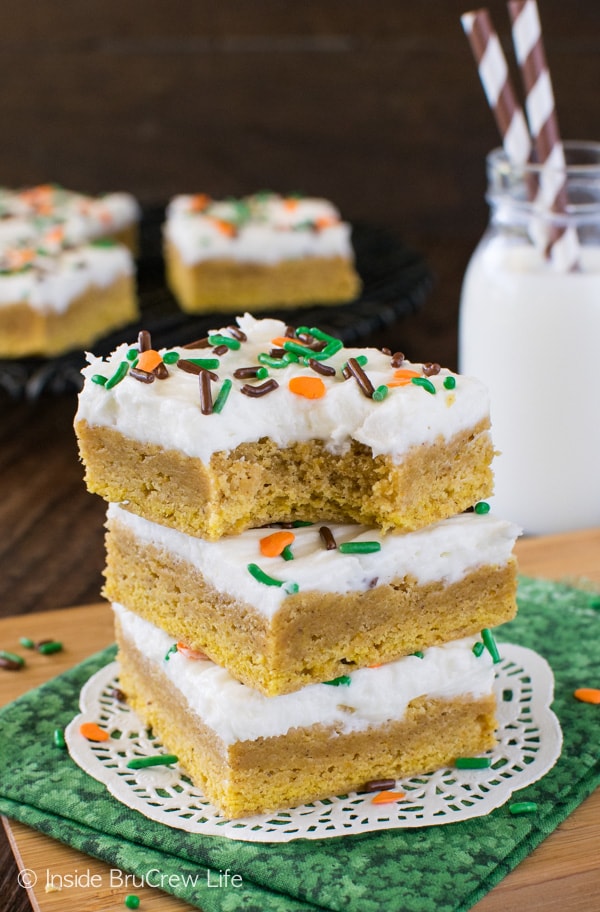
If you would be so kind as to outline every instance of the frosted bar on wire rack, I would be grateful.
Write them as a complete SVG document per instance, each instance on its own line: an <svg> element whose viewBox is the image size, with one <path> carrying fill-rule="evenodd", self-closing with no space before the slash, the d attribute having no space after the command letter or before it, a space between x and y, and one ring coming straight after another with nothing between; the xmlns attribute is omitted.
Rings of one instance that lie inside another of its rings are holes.
<svg viewBox="0 0 600 912"><path fill-rule="evenodd" d="M554 95L544 47L540 20L536 0L511 0L508 4L512 23L513 42L526 94L525 106L532 138L540 166L539 179L539 188L536 201L544 212L565 213L567 208L566 185L566 164L558 124ZM579 247L576 231L566 225L556 225L551 232L547 244L547 250L557 268L567 271L576 267L579 256Z"/></svg>
<svg viewBox="0 0 600 912"><path fill-rule="evenodd" d="M531 141L524 113L519 103L511 81L507 63L498 37L487 9L479 9L462 15L461 22L471 47L478 69L480 79L490 107L495 118L502 140L503 147L510 162L516 164L527 164L531 151Z"/></svg>

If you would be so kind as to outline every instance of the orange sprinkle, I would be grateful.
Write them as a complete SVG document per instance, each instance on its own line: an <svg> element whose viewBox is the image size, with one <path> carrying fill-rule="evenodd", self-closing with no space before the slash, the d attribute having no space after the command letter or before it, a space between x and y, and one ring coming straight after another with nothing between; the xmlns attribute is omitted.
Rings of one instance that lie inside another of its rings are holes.
<svg viewBox="0 0 600 912"><path fill-rule="evenodd" d="M390 388L408 385L414 377L420 377L421 373L408 369L401 368L395 371L393 380L389 381L386 385Z"/></svg>
<svg viewBox="0 0 600 912"><path fill-rule="evenodd" d="M293 339L290 337L284 336L286 337L277 337L271 340L271 344L279 348L283 347L284 343L290 342L294 342L294 344L300 345L308 347L308 343L305 343L298 339Z"/></svg>
<svg viewBox="0 0 600 912"><path fill-rule="evenodd" d="M140 353L136 367L141 370L151 373L162 361L160 354L155 349L149 349Z"/></svg>
<svg viewBox="0 0 600 912"><path fill-rule="evenodd" d="M291 379L288 385L291 392L297 395L302 396L308 399L318 399L323 397L326 392L326 388L322 379L318 377L306 376L298 376Z"/></svg>
<svg viewBox="0 0 600 912"><path fill-rule="evenodd" d="M284 549L293 543L295 536L291 531L284 530L276 532L261 539L259 543L261 554L267 557L275 557L280 555Z"/></svg>
<svg viewBox="0 0 600 912"><path fill-rule="evenodd" d="M380 664L374 664L367 666L367 667L371 669L376 669L382 667L382 665Z"/></svg>
<svg viewBox="0 0 600 912"><path fill-rule="evenodd" d="M12 248L7 250L5 255L9 268L17 270L22 268L33 261L35 258L35 250L27 248L20 249L16 248Z"/></svg>
<svg viewBox="0 0 600 912"><path fill-rule="evenodd" d="M200 212L205 210L210 204L211 200L210 196L204 193L200 193L192 196L190 200L189 207L192 212Z"/></svg>
<svg viewBox="0 0 600 912"><path fill-rule="evenodd" d="M299 202L297 198L290 197L283 200L283 204L285 208L291 211L295 210L298 206Z"/></svg>
<svg viewBox="0 0 600 912"><path fill-rule="evenodd" d="M177 651L185 657L191 659L204 660L208 660L208 656L200 650L196 650L190 647L186 644L182 642L177 642Z"/></svg>
<svg viewBox="0 0 600 912"><path fill-rule="evenodd" d="M315 220L315 225L318 230L322 230L330 227L338 223L338 219L328 216L326 217L322 217Z"/></svg>
<svg viewBox="0 0 600 912"><path fill-rule="evenodd" d="M387 791L383 791L374 795L370 802L373 804L380 805L392 803L401 800L405 798L405 793L401 792Z"/></svg>
<svg viewBox="0 0 600 912"><path fill-rule="evenodd" d="M222 219L212 218L212 221L221 233L233 238L236 234L236 230L235 225Z"/></svg>
<svg viewBox="0 0 600 912"><path fill-rule="evenodd" d="M96 742L103 742L109 740L109 736L108 732L95 723L91 722L80 724L80 733L88 740Z"/></svg>
<svg viewBox="0 0 600 912"><path fill-rule="evenodd" d="M64 237L64 227L60 225L56 225L47 232L45 236L45 240L49 243L58 243L62 241Z"/></svg>
<svg viewBox="0 0 600 912"><path fill-rule="evenodd" d="M594 704L600 704L600 689L590 688L579 688L574 693L575 698L583 702Z"/></svg>

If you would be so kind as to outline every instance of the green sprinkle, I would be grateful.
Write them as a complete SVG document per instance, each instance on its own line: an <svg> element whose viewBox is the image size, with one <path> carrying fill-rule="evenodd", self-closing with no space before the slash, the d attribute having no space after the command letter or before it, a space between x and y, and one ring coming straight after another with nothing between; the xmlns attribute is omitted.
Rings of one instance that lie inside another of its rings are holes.
<svg viewBox="0 0 600 912"><path fill-rule="evenodd" d="M21 637L19 640L20 645L28 649L33 649L35 645L34 641L28 637Z"/></svg>
<svg viewBox="0 0 600 912"><path fill-rule="evenodd" d="M208 339L210 344L215 346L224 345L231 350L239 350L241 346L241 342L231 337L218 334L213 335L209 335Z"/></svg>
<svg viewBox="0 0 600 912"><path fill-rule="evenodd" d="M169 661L171 656L172 655L177 652L177 643L174 643L169 649L165 655L164 659L165 661Z"/></svg>
<svg viewBox="0 0 600 912"><path fill-rule="evenodd" d="M501 660L493 634L488 628L484 628L481 632L483 642L493 660L493 663L496 664L501 661Z"/></svg>
<svg viewBox="0 0 600 912"><path fill-rule="evenodd" d="M62 728L55 728L53 734L53 742L56 747L63 749L66 747L66 744L64 736L64 732Z"/></svg>
<svg viewBox="0 0 600 912"><path fill-rule="evenodd" d="M257 379L266 379L269 377L269 373L266 367L261 367L257 369L256 376Z"/></svg>
<svg viewBox="0 0 600 912"><path fill-rule="evenodd" d="M477 641L472 648L473 654L477 657L481 656L485 649L484 645L481 641Z"/></svg>
<svg viewBox="0 0 600 912"><path fill-rule="evenodd" d="M4 650L0 650L0 658L4 659L8 661L16 663L20 666L25 666L25 661L22 657L15 653L8 651Z"/></svg>
<svg viewBox="0 0 600 912"><path fill-rule="evenodd" d="M127 908L132 909L138 909L140 904L140 900L138 896L134 894L130 894L125 897L124 903Z"/></svg>
<svg viewBox="0 0 600 912"><path fill-rule="evenodd" d="M283 343L283 347L286 352L293 353L305 357L312 357L312 352L308 351L306 345L303 345L292 340Z"/></svg>
<svg viewBox="0 0 600 912"><path fill-rule="evenodd" d="M102 386L105 386L107 382L107 378L102 375L97 374L93 374L91 378L92 382Z"/></svg>
<svg viewBox="0 0 600 912"><path fill-rule="evenodd" d="M122 381L127 374L129 369L129 365L127 361L122 361L113 375L108 379L104 385L106 390L112 388Z"/></svg>
<svg viewBox="0 0 600 912"><path fill-rule="evenodd" d="M337 343L339 340L332 336L317 328L309 328L305 326L297 327L297 335L309 335L320 341L324 341L327 343Z"/></svg>
<svg viewBox="0 0 600 912"><path fill-rule="evenodd" d="M451 376L447 376L444 380L443 384L446 390L453 390L456 386L456 381L455 377Z"/></svg>
<svg viewBox="0 0 600 912"><path fill-rule="evenodd" d="M297 583L290 581L284 581L275 579L264 572L257 564L252 563L247 565L248 572L259 582L268 586L274 586L283 588L286 593L291 594L295 593L299 591L299 587Z"/></svg>
<svg viewBox="0 0 600 912"><path fill-rule="evenodd" d="M289 361L283 358L275 358L265 353L258 353L257 359L259 363L273 369L282 369L288 366Z"/></svg>
<svg viewBox="0 0 600 912"><path fill-rule="evenodd" d="M351 682L351 677L348 675L343 675L333 679L329 681L323 682L324 684L337 687L340 686L350 686Z"/></svg>
<svg viewBox="0 0 600 912"><path fill-rule="evenodd" d="M431 394L436 394L436 389L434 385L428 378L424 377L411 377L411 383L415 385L420 386Z"/></svg>
<svg viewBox="0 0 600 912"><path fill-rule="evenodd" d="M92 246L103 248L109 248L117 246L117 242L111 238L105 237L89 241L88 243Z"/></svg>
<svg viewBox="0 0 600 912"><path fill-rule="evenodd" d="M213 412L217 414L221 412L226 402L232 387L232 380L228 378L224 380L218 394L213 403Z"/></svg>
<svg viewBox="0 0 600 912"><path fill-rule="evenodd" d="M483 769L491 767L492 760L488 757L458 757L455 762L455 767L458 769Z"/></svg>
<svg viewBox="0 0 600 912"><path fill-rule="evenodd" d="M314 360L319 361L323 361L329 359L343 348L343 342L339 340L331 340L321 352L313 352L310 357Z"/></svg>
<svg viewBox="0 0 600 912"><path fill-rule="evenodd" d="M137 358L139 354L139 350L136 348L131 348L133 349L129 349L126 356L129 361L135 361Z"/></svg>
<svg viewBox="0 0 600 912"><path fill-rule="evenodd" d="M484 501L476 503L474 507L474 512L479 515L484 515L490 512L490 504Z"/></svg>
<svg viewBox="0 0 600 912"><path fill-rule="evenodd" d="M281 554L284 560L289 561L294 559L294 556L290 546L288 545L282 550Z"/></svg>
<svg viewBox="0 0 600 912"><path fill-rule="evenodd" d="M420 651L415 651L412 655L421 659L425 658L424 657L424 652L419 650Z"/></svg>
<svg viewBox="0 0 600 912"><path fill-rule="evenodd" d="M509 805L509 812L514 815L518 815L522 814L533 813L537 811L538 807L537 803L528 801L521 802L517 802Z"/></svg>
<svg viewBox="0 0 600 912"><path fill-rule="evenodd" d="M178 757L173 754L166 754L164 755L160 755L135 758L131 760L127 763L127 768L132 769L141 769L156 766L170 765L178 761Z"/></svg>
<svg viewBox="0 0 600 912"><path fill-rule="evenodd" d="M347 554L357 553L364 554L377 552L381 550L381 543L376 541L361 541L359 542L351 542L343 543L338 546L338 550L340 553Z"/></svg>
<svg viewBox="0 0 600 912"><path fill-rule="evenodd" d="M40 644L37 648L38 652L44 655L48 655L56 653L62 651L63 647L62 642L56 641L50 641L45 643Z"/></svg>
<svg viewBox="0 0 600 912"><path fill-rule="evenodd" d="M294 528L308 527L313 525L314 523L310 521L295 520L292 524Z"/></svg>
<svg viewBox="0 0 600 912"><path fill-rule="evenodd" d="M381 385L375 389L372 395L372 399L376 401L382 401L388 396L389 390L386 385Z"/></svg>
<svg viewBox="0 0 600 912"><path fill-rule="evenodd" d="M178 361L180 357L179 352L171 351L164 354L162 359L165 364L174 364Z"/></svg>
<svg viewBox="0 0 600 912"><path fill-rule="evenodd" d="M206 370L217 370L220 366L220 361L215 358L210 359L196 358L187 358L186 360Z"/></svg>

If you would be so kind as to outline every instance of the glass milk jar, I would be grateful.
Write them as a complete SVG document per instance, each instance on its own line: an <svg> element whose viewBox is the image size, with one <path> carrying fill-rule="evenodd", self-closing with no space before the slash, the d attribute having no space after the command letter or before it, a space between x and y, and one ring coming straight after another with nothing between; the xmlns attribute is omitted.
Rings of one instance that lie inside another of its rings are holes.
<svg viewBox="0 0 600 912"><path fill-rule="evenodd" d="M565 143L566 170L554 175L560 182L565 179L566 203L562 213L551 212L539 202L543 177L540 166L511 166L502 150L492 151L487 160L490 225L471 258L462 286L459 328L459 369L484 381L490 392L493 442L500 453L494 461L495 480L494 511L520 524L526 533L547 534L600 525L600 143ZM574 265L569 268L560 252L567 237L574 241Z"/></svg>

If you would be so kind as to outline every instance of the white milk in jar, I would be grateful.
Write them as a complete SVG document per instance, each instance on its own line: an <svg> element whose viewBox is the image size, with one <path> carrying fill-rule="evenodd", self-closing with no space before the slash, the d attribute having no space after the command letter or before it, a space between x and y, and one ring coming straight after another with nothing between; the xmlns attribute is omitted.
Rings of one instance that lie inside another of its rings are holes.
<svg viewBox="0 0 600 912"><path fill-rule="evenodd" d="M495 495L491 502L495 512L511 518L530 533L552 533L600 525L600 144L566 144L568 205L566 214L540 217L532 200L531 179L508 164L502 151L490 154L488 163L491 224L470 261L462 288L459 339L460 372L480 377L490 390L493 440L500 455L495 458ZM552 224L577 230L578 253L576 269L566 270L553 261L544 242Z"/></svg>

